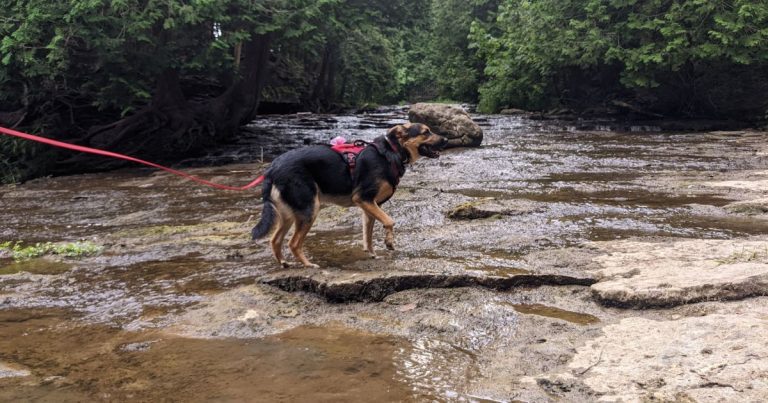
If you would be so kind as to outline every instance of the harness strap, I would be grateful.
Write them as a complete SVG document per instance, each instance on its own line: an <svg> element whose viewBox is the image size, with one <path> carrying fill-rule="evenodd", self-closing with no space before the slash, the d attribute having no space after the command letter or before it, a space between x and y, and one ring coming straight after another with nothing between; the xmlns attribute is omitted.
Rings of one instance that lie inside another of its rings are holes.
<svg viewBox="0 0 768 403"><path fill-rule="evenodd" d="M369 142L362 140L356 140L352 143L347 143L332 145L331 149L338 153L344 160L347 164L351 175L353 175L356 167L358 155L367 147L371 146L389 162L392 175L394 178L394 189L398 186L400 179L404 174L406 169L404 164L407 160L407 152L400 147L396 146L387 136L384 136L387 144L385 145L374 142Z"/></svg>
<svg viewBox="0 0 768 403"><path fill-rule="evenodd" d="M399 184L400 179L406 172L405 161L402 156L402 154L392 143L386 136L385 138L391 150L387 150L385 147L375 143L368 143L371 145L378 151L380 155L384 156L390 164L390 168L394 178L396 179L393 187L396 189Z"/></svg>
<svg viewBox="0 0 768 403"><path fill-rule="evenodd" d="M352 143L346 143L338 144L331 146L331 149L340 154L347 164L351 175L352 175L356 166L356 161L359 153L366 148L368 143L361 140L358 140Z"/></svg>

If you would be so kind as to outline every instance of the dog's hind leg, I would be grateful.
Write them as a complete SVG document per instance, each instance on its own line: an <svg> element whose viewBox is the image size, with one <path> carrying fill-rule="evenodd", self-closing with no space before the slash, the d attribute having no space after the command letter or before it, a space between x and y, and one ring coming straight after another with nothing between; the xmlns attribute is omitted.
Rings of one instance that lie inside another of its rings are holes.
<svg viewBox="0 0 768 403"><path fill-rule="evenodd" d="M319 266L310 262L306 257L303 250L304 242L317 216L319 209L319 199L315 196L313 204L310 209L306 209L304 212L295 212L295 230L293 236L289 242L289 246L294 256L307 268L318 268Z"/></svg>
<svg viewBox="0 0 768 403"><path fill-rule="evenodd" d="M376 254L373 248L373 231L375 222L375 218L371 215L364 211L362 211L363 235L363 247L366 252L368 252L371 258L376 258Z"/></svg>
<svg viewBox="0 0 768 403"><path fill-rule="evenodd" d="M293 218L284 214L279 214L279 217L276 230L271 237L270 243L273 253L273 254L279 265L283 267L288 267L289 265L284 259L282 254L283 242L285 237L293 223Z"/></svg>
<svg viewBox="0 0 768 403"><path fill-rule="evenodd" d="M276 213L276 228L270 240L270 244L273 254L279 265L285 268L289 266L283 256L283 242L295 219L293 210L284 201L281 194L277 188L272 188L270 196Z"/></svg>

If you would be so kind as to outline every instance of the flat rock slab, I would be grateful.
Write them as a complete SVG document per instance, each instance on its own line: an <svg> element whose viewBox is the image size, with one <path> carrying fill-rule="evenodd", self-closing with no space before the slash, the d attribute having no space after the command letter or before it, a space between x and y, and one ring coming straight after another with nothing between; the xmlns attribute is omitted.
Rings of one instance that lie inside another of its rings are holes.
<svg viewBox="0 0 768 403"><path fill-rule="evenodd" d="M738 180L718 181L704 182L703 184L706 186L720 188L730 188L746 190L760 192L764 192L768 191L768 180L764 179L759 179L755 180Z"/></svg>
<svg viewBox="0 0 768 403"><path fill-rule="evenodd" d="M768 344L765 339L768 332L768 313L751 312L737 315L712 315L668 321L659 321L636 317L628 318L603 328L604 335L586 343L576 354L568 366L571 372L548 378L549 382L565 382L576 377L596 393L600 401L699 401L704 402L725 401L759 402L768 400Z"/></svg>
<svg viewBox="0 0 768 403"><path fill-rule="evenodd" d="M593 271L600 281L591 286L593 296L603 304L622 307L641 308L664 307L709 300L730 300L768 294L768 240L753 238L749 240L681 240L662 243L626 240L594 243L603 253L593 259L601 268Z"/></svg>
<svg viewBox="0 0 768 403"><path fill-rule="evenodd" d="M751 215L762 215L768 213L768 198L761 198L757 199L735 202L724 206L725 209L733 213Z"/></svg>
<svg viewBox="0 0 768 403"><path fill-rule="evenodd" d="M596 281L589 273L579 274L554 271L550 272L532 273L521 270L517 273L513 271L502 275L488 275L466 270L462 264L435 259L416 258L396 261L374 260L366 262L359 262L350 269L304 269L282 270L260 277L257 281L274 286L286 291L297 291L310 292L321 296L332 302L363 301L379 301L394 293L414 288L448 288L477 286L497 290L507 290L514 287L549 285L590 285Z"/></svg>

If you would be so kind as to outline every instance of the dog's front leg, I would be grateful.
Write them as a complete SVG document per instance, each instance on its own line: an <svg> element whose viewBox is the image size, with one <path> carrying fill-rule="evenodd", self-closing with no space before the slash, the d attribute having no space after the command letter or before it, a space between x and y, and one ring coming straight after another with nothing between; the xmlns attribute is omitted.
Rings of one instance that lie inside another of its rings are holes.
<svg viewBox="0 0 768 403"><path fill-rule="evenodd" d="M363 234L363 247L366 252L368 252L371 258L376 258L376 254L373 248L373 230L375 222L375 218L371 215L364 211L362 212Z"/></svg>
<svg viewBox="0 0 768 403"><path fill-rule="evenodd" d="M388 250L394 250L394 220L374 202L370 201L363 201L358 198L353 198L353 200L366 214L371 216L376 220L382 223L385 230L385 244Z"/></svg>

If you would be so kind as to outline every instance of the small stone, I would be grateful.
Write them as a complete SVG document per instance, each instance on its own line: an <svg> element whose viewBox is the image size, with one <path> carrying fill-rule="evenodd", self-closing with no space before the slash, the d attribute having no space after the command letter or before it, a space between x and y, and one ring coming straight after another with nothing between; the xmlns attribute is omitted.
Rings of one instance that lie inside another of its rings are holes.
<svg viewBox="0 0 768 403"><path fill-rule="evenodd" d="M148 341L132 343L125 344L119 347L119 351L130 352L139 352L148 351L153 343L157 342L157 339L152 341Z"/></svg>
<svg viewBox="0 0 768 403"><path fill-rule="evenodd" d="M288 308L290 309L285 309L280 311L279 314L280 316L288 318L293 318L299 315L299 311L297 309L293 308Z"/></svg>

